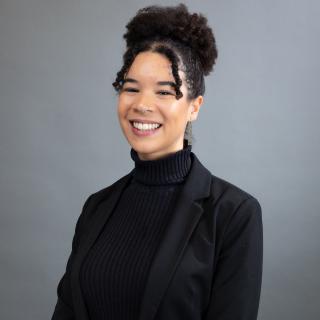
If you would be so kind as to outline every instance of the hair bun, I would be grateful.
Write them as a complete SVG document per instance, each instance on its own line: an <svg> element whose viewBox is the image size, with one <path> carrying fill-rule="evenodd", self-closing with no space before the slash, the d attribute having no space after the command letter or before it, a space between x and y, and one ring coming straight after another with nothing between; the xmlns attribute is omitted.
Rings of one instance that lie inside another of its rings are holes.
<svg viewBox="0 0 320 320"><path fill-rule="evenodd" d="M218 55L214 36L212 30L207 23L207 19L204 15L195 13L190 14L185 4L181 3L177 6L163 7L154 5L140 9L134 17L129 22L126 26L127 30L123 37L126 41L127 47L132 47L139 42L151 39L158 39L169 38L189 46L198 57L202 67L204 75L208 75L212 70Z"/></svg>

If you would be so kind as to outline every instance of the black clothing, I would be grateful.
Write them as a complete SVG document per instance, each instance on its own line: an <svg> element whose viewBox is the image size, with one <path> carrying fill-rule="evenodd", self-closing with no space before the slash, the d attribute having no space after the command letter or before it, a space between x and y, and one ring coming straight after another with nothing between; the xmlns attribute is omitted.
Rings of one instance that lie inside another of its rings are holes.
<svg viewBox="0 0 320 320"><path fill-rule="evenodd" d="M112 214L109 222L104 228L97 241L88 254L82 266L80 274L80 282L91 320L129 320L138 319L141 300L149 269L155 252L161 240L162 234L173 212L173 206L182 184L191 167L191 159L190 154L191 146L160 159L144 161L140 159L136 151L131 148L131 157L135 163L135 168L132 181L126 188L122 194L119 203Z"/></svg>
<svg viewBox="0 0 320 320"><path fill-rule="evenodd" d="M187 170L182 183L163 184L147 185L143 183L158 180L145 178L139 174L136 168L109 186L90 195L85 202L77 222L72 243L72 250L68 260L65 272L59 282L57 290L58 299L51 320L93 320L90 315L100 315L112 306L120 305L131 310L135 318L140 304L138 320L257 320L262 278L263 242L262 211L258 200L250 194L229 182L214 175L202 164L195 154L191 152L191 168ZM139 210L147 205L140 198L140 202L125 195L131 194L138 198L146 193L155 200L154 211ZM127 212L126 200L135 205L130 208L130 214L134 214L137 219L129 220L133 218ZM166 194L173 203L167 200L161 201L162 188L167 190ZM85 272L94 269L99 270L100 275L96 277ZM98 251L102 256L109 257L109 261L99 260ZM120 317L124 317L131 311L121 310ZM128 228L122 234L118 234L123 224ZM138 243L131 242L125 237L134 237ZM132 270L123 262L130 259ZM113 276L102 273L104 266ZM101 288L96 287L98 277L101 279ZM106 283L112 291L110 296L107 290ZM91 305L96 296L100 300ZM109 269L112 263L113 269L118 265L118 270ZM139 271L140 265L147 275ZM180 188L179 192L170 192L172 187L175 191ZM128 273L123 275L123 267ZM91 280L95 288L90 287ZM103 301L101 294L106 294ZM120 225L120 217L124 218ZM101 301L108 304L102 306ZM160 180L162 175L156 175ZM116 223L120 229L115 229ZM111 315L105 315L106 320ZM135 252L132 256L130 250ZM159 207L165 208L159 211Z"/></svg>

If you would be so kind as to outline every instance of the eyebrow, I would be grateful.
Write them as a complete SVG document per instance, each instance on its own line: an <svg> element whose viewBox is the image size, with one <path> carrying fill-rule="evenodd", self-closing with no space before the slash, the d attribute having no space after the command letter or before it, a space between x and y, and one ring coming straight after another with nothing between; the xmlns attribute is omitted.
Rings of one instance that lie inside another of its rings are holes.
<svg viewBox="0 0 320 320"><path fill-rule="evenodd" d="M167 85L171 86L175 88L176 85L175 82L169 81L158 81L157 84L160 85ZM127 82L136 83L137 83L139 82L135 79L131 78L127 78L123 80L123 84Z"/></svg>

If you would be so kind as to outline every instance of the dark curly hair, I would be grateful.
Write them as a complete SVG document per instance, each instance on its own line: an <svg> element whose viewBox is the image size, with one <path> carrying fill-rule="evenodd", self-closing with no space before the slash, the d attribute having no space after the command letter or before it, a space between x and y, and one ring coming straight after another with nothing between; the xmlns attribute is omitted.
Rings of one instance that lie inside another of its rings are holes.
<svg viewBox="0 0 320 320"><path fill-rule="evenodd" d="M124 77L138 53L146 51L156 52L165 55L171 63L175 84L176 99L180 99L183 95L180 89L182 82L178 73L179 67L185 74L186 82L188 91L187 98L189 101L205 93L205 87L204 76L207 76L212 70L218 55L215 38L211 28L207 25L207 19L204 15L195 13L191 14L185 4L181 3L176 6L160 6L154 5L143 8L139 10L126 26L127 31L123 36L126 41L126 50L123 56L123 65L112 85L118 93L122 89Z"/></svg>

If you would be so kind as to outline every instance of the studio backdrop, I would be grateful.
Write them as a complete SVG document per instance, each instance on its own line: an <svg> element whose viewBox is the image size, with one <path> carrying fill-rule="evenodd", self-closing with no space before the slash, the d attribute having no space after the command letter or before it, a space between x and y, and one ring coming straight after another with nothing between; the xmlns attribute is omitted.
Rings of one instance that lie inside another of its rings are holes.
<svg viewBox="0 0 320 320"><path fill-rule="evenodd" d="M112 84L122 64L124 25L141 7L157 3L152 1L78 0L55 1L43 0L0 0L0 190L1 204L0 237L0 319L19 320L50 319L57 298L56 292L58 281L64 272L76 222L84 202L88 195L112 183L130 171L134 165L129 155L130 148L121 131L117 117L117 98ZM206 93L198 118L193 124L193 151L207 168L215 175L231 182L248 191L258 199L262 207L264 230L264 267L259 316L260 320L280 319L284 320L319 319L320 266L319 243L320 215L319 102L320 2L315 0L271 0L209 1L185 1L191 11L205 13L215 33L219 54L215 69L206 80ZM164 5L174 5L176 1L160 1Z"/></svg>

